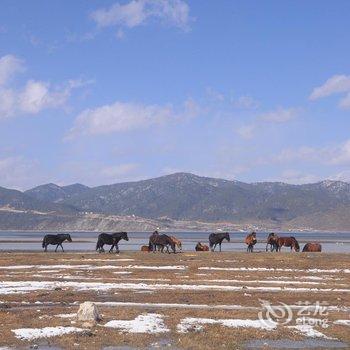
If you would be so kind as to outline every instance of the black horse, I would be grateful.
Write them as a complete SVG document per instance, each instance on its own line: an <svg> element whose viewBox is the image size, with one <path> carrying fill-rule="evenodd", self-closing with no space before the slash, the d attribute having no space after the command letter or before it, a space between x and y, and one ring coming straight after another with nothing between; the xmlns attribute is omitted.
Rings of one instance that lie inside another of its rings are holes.
<svg viewBox="0 0 350 350"><path fill-rule="evenodd" d="M164 252L164 248L166 248L168 253L170 254L169 247L170 246L173 252L176 253L176 250L174 241L168 236L164 234L159 234L157 230L150 236L149 241L149 250L154 252L154 254L157 250L157 246L163 254Z"/></svg>
<svg viewBox="0 0 350 350"><path fill-rule="evenodd" d="M72 242L72 240L70 234L58 234L54 235L52 234L48 234L44 236L42 244L42 248L46 249L44 250L46 253L47 249L47 246L50 245L57 245L55 251L56 253L59 246L61 247L63 252L64 252L64 250L62 244L66 239L68 242Z"/></svg>
<svg viewBox="0 0 350 350"><path fill-rule="evenodd" d="M116 253L119 253L119 249L118 244L121 239L128 241L129 239L127 235L127 232L114 232L116 233L109 234L105 233L101 233L98 237L96 248L100 253L105 251L103 247L105 245L103 244L111 245L109 252L110 254L113 250L115 246L116 250Z"/></svg>
<svg viewBox="0 0 350 350"><path fill-rule="evenodd" d="M209 245L212 252L214 252L215 249L218 244L219 244L220 251L221 253L221 245L224 239L226 239L229 243L230 241L230 236L228 232L224 232L226 233L213 233L209 235Z"/></svg>

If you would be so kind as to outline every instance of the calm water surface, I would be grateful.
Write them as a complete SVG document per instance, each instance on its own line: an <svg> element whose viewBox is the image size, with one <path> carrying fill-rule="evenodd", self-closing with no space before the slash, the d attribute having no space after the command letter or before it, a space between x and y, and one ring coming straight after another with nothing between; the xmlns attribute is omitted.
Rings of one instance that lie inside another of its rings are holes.
<svg viewBox="0 0 350 350"><path fill-rule="evenodd" d="M280 236L295 236L302 247L306 242L315 241L322 242L323 252L335 252L350 253L350 233L339 233L315 232L303 233L297 232L295 233L289 232L287 233L279 233ZM42 238L47 232L38 232L2 231L0 234L0 250L4 251L15 250L19 250L38 251L42 250L41 245ZM95 250L95 245L99 232L71 232L73 243L64 242L64 248L68 251L91 251ZM183 250L189 251L193 251L197 242L208 243L208 232L177 232L173 234L183 242ZM129 241L121 241L119 246L121 250L139 250L141 245L148 244L149 232L129 232ZM245 232L230 232L231 240L230 244L225 242L222 246L223 251L244 251L247 245L244 244ZM257 237L259 243L255 247L255 251L265 251L265 240L268 233L258 232ZM281 248L288 252L289 248ZM48 246L52 249L55 246Z"/></svg>

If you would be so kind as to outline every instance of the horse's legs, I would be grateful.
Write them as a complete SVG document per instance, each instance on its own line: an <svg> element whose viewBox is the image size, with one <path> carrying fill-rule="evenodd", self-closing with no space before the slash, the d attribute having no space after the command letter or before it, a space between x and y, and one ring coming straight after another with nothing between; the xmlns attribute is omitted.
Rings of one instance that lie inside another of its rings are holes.
<svg viewBox="0 0 350 350"><path fill-rule="evenodd" d="M119 254L120 250L119 252L119 248L118 244L115 245L116 249L116 254Z"/></svg>
<svg viewBox="0 0 350 350"><path fill-rule="evenodd" d="M64 251L62 243L60 244L62 251L63 253Z"/></svg>
<svg viewBox="0 0 350 350"><path fill-rule="evenodd" d="M109 253L112 253L113 251L113 247L114 249L115 244L113 243L109 251Z"/></svg>
<svg viewBox="0 0 350 350"><path fill-rule="evenodd" d="M45 243L45 247L44 252L47 252L47 245Z"/></svg>
<svg viewBox="0 0 350 350"><path fill-rule="evenodd" d="M220 251L221 253L221 242L219 243Z"/></svg>
<svg viewBox="0 0 350 350"><path fill-rule="evenodd" d="M56 253L59 246L59 244L57 244L55 251Z"/></svg>

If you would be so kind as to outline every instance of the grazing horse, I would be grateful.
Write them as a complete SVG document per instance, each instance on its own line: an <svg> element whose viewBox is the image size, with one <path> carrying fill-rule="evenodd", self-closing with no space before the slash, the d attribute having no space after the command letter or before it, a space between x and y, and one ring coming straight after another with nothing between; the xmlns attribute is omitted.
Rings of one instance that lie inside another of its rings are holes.
<svg viewBox="0 0 350 350"><path fill-rule="evenodd" d="M277 253L278 249L278 246L277 241L279 237L274 233L270 233L267 238L266 251L268 251L268 246L270 246L270 250L271 252L276 251Z"/></svg>
<svg viewBox="0 0 350 350"><path fill-rule="evenodd" d="M209 251L209 247L207 245L203 244L200 242L199 241L195 247L195 250L198 251Z"/></svg>
<svg viewBox="0 0 350 350"><path fill-rule="evenodd" d="M302 251L305 252L320 252L322 251L322 247L320 243L314 242L308 242L310 243L306 243Z"/></svg>
<svg viewBox="0 0 350 350"><path fill-rule="evenodd" d="M156 253L157 249L157 247L159 247L161 252L164 253L164 248L166 247L168 253L170 254L169 247L170 246L173 252L176 253L175 243L173 241L170 237L164 234L160 234L156 231L150 236L149 241L149 249L155 253Z"/></svg>
<svg viewBox="0 0 350 350"><path fill-rule="evenodd" d="M294 238L296 237L279 237L277 241L278 251L281 251L281 247L284 246L292 248L290 249L293 250L294 248L295 252L299 252L300 249L298 241Z"/></svg>
<svg viewBox="0 0 350 350"><path fill-rule="evenodd" d="M58 234L54 235L50 234L48 234L44 236L42 244L42 248L45 248L45 253L47 250L47 246L50 245L56 245L56 246L55 253L60 245L63 253L64 251L62 244L66 239L68 242L72 242L72 240L70 234Z"/></svg>
<svg viewBox="0 0 350 350"><path fill-rule="evenodd" d="M121 239L123 239L127 241L129 240L127 233L128 232L114 232L116 233L109 234L105 233L101 233L98 237L96 248L99 252L100 253L105 252L103 246L106 244L111 246L109 253L112 253L115 246L116 250L116 253L119 253L119 248L118 244Z"/></svg>
<svg viewBox="0 0 350 350"><path fill-rule="evenodd" d="M177 248L181 251L182 251L182 242L180 240L173 236L170 236L170 238L174 243Z"/></svg>
<svg viewBox="0 0 350 350"><path fill-rule="evenodd" d="M224 233L211 233L209 236L209 245L212 252L214 252L215 249L218 244L219 244L220 251L221 253L221 245L224 239L226 239L229 243L230 241L230 237L228 232Z"/></svg>
<svg viewBox="0 0 350 350"><path fill-rule="evenodd" d="M245 239L245 243L246 243L248 247L247 248L247 252L253 252L253 248L256 243L257 243L256 232L251 232L253 233L248 234Z"/></svg>

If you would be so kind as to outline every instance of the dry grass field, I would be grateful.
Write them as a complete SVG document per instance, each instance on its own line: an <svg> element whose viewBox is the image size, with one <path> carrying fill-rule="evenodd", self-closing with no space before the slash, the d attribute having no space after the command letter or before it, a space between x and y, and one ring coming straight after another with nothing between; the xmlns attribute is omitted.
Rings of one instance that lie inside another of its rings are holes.
<svg viewBox="0 0 350 350"><path fill-rule="evenodd" d="M322 348L312 344L342 344L343 348L350 348L350 254L272 253L222 253L186 252L172 255L158 253L124 252L120 254L74 253L19 253L0 253L0 348L26 348L33 346L45 349L52 347L66 349L121 349L152 348L187 349L232 349L257 348L270 349L274 341L290 342L308 342L315 348ZM81 324L75 318L80 302L91 301L96 303L103 318L99 323L92 325ZM259 311L264 319L267 311L262 305L263 300L280 308L275 311L274 323L266 324L259 318ZM249 346L251 340L262 341L262 345ZM291 321L286 321L286 311L291 310ZM303 323L296 323L301 317L305 317ZM320 324L321 319L325 327Z"/></svg>

